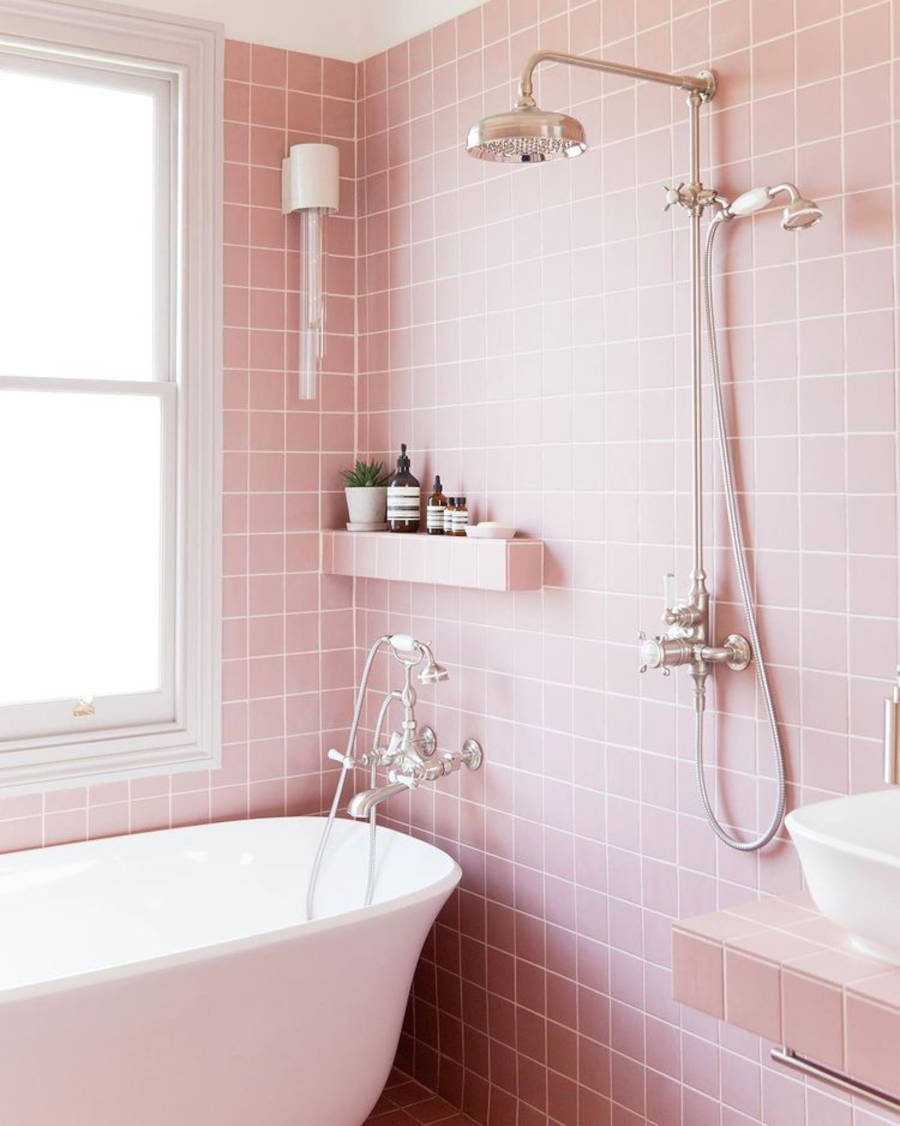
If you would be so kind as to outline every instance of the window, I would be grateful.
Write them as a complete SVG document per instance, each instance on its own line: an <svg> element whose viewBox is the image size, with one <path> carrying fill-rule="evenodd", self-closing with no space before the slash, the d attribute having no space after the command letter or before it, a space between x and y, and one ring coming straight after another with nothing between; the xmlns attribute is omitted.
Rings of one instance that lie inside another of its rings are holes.
<svg viewBox="0 0 900 1126"><path fill-rule="evenodd" d="M0 786L23 786L217 764L219 760L219 680L220 172L221 33L214 27L18 0L0 0L0 150L5 155L0 197L0 487L3 514L0 566Z"/></svg>

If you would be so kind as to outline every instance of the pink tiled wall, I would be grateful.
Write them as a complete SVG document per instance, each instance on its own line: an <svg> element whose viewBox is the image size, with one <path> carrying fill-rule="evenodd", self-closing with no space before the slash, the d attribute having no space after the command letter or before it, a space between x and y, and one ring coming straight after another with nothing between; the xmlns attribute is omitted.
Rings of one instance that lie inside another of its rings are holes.
<svg viewBox="0 0 900 1126"><path fill-rule="evenodd" d="M321 809L321 738L335 740L347 722L345 696L353 676L351 588L345 578L318 575L318 529L331 524L337 464L349 460L355 442L355 205L356 67L343 62L229 41L226 51L225 130L225 222L224 555L223 768L216 772L185 773L0 799L0 851L217 819ZM322 393L315 403L300 403L296 395L299 228L297 219L284 220L280 210L280 164L289 143L326 140L342 149L342 207L327 229L328 337Z"/></svg>
<svg viewBox="0 0 900 1126"><path fill-rule="evenodd" d="M391 816L456 852L464 866L463 889L439 922L421 964L399 1061L479 1120L495 1126L675 1126L872 1124L875 1115L770 1067L761 1041L671 1002L670 920L802 886L796 854L785 842L757 857L718 846L702 817L693 778L693 725L687 676L637 675L637 630L658 631L664 571L675 570L684 591L691 560L687 217L662 211L663 185L688 179L685 95L571 69L540 68L538 101L581 117L593 146L581 160L513 170L471 161L462 150L467 126L510 105L520 63L538 47L576 51L664 70L718 69L721 91L703 116L704 179L729 196L757 184L793 179L826 210L822 225L800 236L783 233L774 214L732 224L719 237L728 391L754 580L787 754L790 804L878 785L881 701L897 655L897 467L895 345L896 4L853 0L496 0L368 61L360 68L360 449L390 457L405 440L424 486L439 472L448 493L465 492L475 518L503 519L548 542L548 583L541 593L500 594L369 580L357 583L357 638L403 629L433 641L453 680L422 696L443 746L477 735L487 750L484 771L392 805ZM751 832L767 822L774 796L773 764L752 675L719 674L706 725L725 817ZM720 496L709 505L709 567L720 637L741 622ZM711 445L708 480L720 487Z"/></svg>
<svg viewBox="0 0 900 1126"><path fill-rule="evenodd" d="M320 754L346 726L360 647L382 631L406 629L431 640L453 679L422 694L422 712L450 748L471 734L484 741L488 766L389 809L396 823L433 837L462 859L465 881L426 945L400 1059L451 1102L492 1126L873 1126L883 1118L768 1067L761 1041L671 1002L670 920L801 886L796 856L786 843L756 858L718 847L701 817L692 778L692 723L685 678L637 677L636 630L657 628L664 570L689 571L689 495L686 225L681 213L662 214L662 184L686 179L683 96L576 71L541 69L540 99L585 119L593 149L577 162L511 170L476 164L461 151L467 124L510 103L515 70L532 49L553 46L670 70L716 65L722 89L704 118L705 179L727 194L790 177L826 207L824 224L799 238L781 232L773 215L729 226L721 237L728 388L755 579L787 750L791 803L878 784L879 701L896 657L895 117L892 110L897 16L891 3L844 0L496 0L360 66L231 43L226 59L225 769L0 801L0 850L220 817L321 808L331 791ZM466 491L474 517L505 519L548 542L547 586L540 593L492 593L317 575L316 531L341 523L337 471L356 451L389 457L407 440L424 485L439 471L449 492ZM279 216L279 163L289 141L323 138L341 145L345 201L328 234L329 343L322 397L310 406L295 401L297 226ZM765 822L773 795L773 769L751 677L719 677L707 725L731 819L749 830ZM720 635L739 622L720 498L710 505L710 569Z"/></svg>

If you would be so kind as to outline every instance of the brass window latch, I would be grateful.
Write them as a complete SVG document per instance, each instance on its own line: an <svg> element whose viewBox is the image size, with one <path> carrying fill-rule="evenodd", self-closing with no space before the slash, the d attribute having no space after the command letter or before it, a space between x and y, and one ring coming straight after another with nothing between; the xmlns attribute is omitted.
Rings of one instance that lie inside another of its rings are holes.
<svg viewBox="0 0 900 1126"><path fill-rule="evenodd" d="M93 700L93 696L85 696L80 698L76 704L72 709L72 715L76 718L81 718L94 715L96 710Z"/></svg>

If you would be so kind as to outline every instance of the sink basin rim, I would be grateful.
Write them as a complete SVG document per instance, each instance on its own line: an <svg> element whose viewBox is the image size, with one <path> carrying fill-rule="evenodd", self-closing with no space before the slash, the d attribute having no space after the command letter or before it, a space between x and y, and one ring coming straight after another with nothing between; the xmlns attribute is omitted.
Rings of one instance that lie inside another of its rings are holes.
<svg viewBox="0 0 900 1126"><path fill-rule="evenodd" d="M801 806L787 814L784 823L793 838L796 830L803 836L829 848L837 849L886 866L900 869L900 846L897 852L868 843L862 843L849 837L840 835L809 822L815 819L817 813L826 814L836 806L873 807L877 810L881 805L892 805L900 802L900 794L885 789L830 799Z"/></svg>

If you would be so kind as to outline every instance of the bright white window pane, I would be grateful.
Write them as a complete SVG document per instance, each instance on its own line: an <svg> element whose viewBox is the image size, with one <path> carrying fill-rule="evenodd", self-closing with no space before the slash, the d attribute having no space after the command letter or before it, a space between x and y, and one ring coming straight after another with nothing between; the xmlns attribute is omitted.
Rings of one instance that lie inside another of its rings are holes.
<svg viewBox="0 0 900 1126"><path fill-rule="evenodd" d="M0 392L0 492L3 498L2 549L0 553L0 596L3 642L0 648L0 705L158 690L160 686L160 600L161 404L155 396L7 390Z"/></svg>
<svg viewBox="0 0 900 1126"><path fill-rule="evenodd" d="M155 137L156 104L152 94L12 69L0 57L0 151L4 158L0 181L0 374L23 376L144 379L153 378Z"/></svg>

